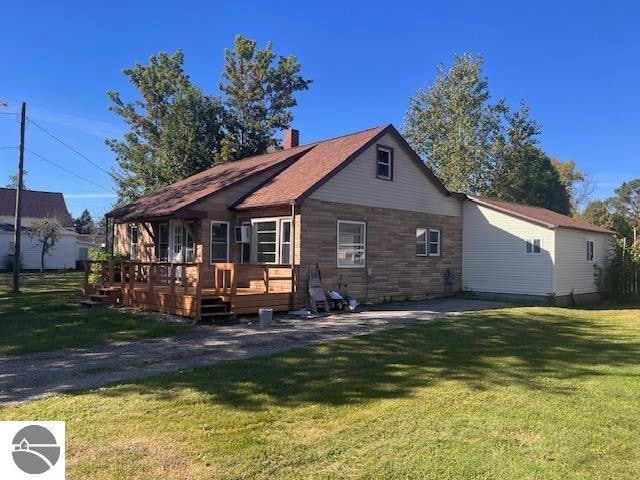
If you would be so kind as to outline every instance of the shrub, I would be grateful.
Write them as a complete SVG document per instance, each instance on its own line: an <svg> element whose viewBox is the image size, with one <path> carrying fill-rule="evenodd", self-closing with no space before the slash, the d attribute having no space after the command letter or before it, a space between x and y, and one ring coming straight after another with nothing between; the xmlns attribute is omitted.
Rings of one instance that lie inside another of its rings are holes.
<svg viewBox="0 0 640 480"><path fill-rule="evenodd" d="M626 239L616 239L613 244L610 263L605 269L598 265L594 265L595 273L594 273L597 285L607 298L614 300L630 300L640 298L640 242L628 247Z"/></svg>
<svg viewBox="0 0 640 480"><path fill-rule="evenodd" d="M89 249L89 259L93 261L106 261L112 259L111 253L106 248L101 247ZM94 285L102 283L102 268L100 264L91 264L91 272L89 276L89 283ZM116 252L113 256L113 260L117 261L120 260L127 259L128 255Z"/></svg>
<svg viewBox="0 0 640 480"><path fill-rule="evenodd" d="M8 271L13 271L13 268L15 257L13 253L10 253L5 256L3 264L3 268ZM24 265L21 257L20 265L19 266L20 270L24 270Z"/></svg>

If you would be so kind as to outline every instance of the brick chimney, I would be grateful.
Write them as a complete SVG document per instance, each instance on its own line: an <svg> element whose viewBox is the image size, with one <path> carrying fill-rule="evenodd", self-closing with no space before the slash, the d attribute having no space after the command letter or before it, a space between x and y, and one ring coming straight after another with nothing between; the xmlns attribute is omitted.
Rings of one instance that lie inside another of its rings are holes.
<svg viewBox="0 0 640 480"><path fill-rule="evenodd" d="M283 149L288 149L299 146L299 131L295 129L289 129L284 131L283 144Z"/></svg>

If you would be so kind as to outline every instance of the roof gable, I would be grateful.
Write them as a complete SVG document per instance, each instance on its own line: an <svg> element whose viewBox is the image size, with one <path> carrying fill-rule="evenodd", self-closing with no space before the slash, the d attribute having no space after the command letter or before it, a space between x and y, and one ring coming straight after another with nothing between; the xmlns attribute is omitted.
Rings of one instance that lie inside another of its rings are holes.
<svg viewBox="0 0 640 480"><path fill-rule="evenodd" d="M301 158L277 175L249 193L236 202L232 207L241 210L266 206L300 203L359 156L363 152L386 134L393 135L410 157L442 193L448 195L448 191L413 150L409 146L406 141L393 126L389 124L316 143L313 149L305 153Z"/></svg>
<svg viewBox="0 0 640 480"><path fill-rule="evenodd" d="M55 218L62 226L69 227L73 227L73 220L68 210L62 193L58 192L49 192L30 190L21 190L21 196L22 216L29 218ZM0 188L0 215L13 217L15 214L15 208L16 190L11 188Z"/></svg>
<svg viewBox="0 0 640 480"><path fill-rule="evenodd" d="M492 198L469 195L466 195L469 200L473 202L522 219L545 227L550 229L563 228L567 228L601 233L614 234L615 232L550 210L544 208L525 205L508 202Z"/></svg>

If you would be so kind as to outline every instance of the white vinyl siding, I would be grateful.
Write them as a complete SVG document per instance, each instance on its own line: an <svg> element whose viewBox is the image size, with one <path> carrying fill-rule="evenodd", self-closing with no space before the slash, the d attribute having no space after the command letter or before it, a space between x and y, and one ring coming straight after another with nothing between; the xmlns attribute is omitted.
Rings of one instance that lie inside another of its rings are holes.
<svg viewBox="0 0 640 480"><path fill-rule="evenodd" d="M554 292L554 231L520 219L471 202L465 202L463 213L463 289L489 293L501 293L544 296ZM526 255L525 240L541 239L541 254Z"/></svg>
<svg viewBox="0 0 640 480"><path fill-rule="evenodd" d="M598 291L594 276L594 264L604 268L608 263L608 255L611 239L611 235L563 228L558 228L556 232L556 287L558 295L569 295L573 289L574 294L594 293ZM587 241L594 241L593 256L593 261L587 261Z"/></svg>
<svg viewBox="0 0 640 480"><path fill-rule="evenodd" d="M377 147L375 143L332 178L316 190L310 197L312 199L349 204L452 216L460 216L460 202L452 196L446 196L436 187L423 171L409 156L403 147L390 135L385 135L376 143L393 149L393 181L380 181L376 174L377 164Z"/></svg>
<svg viewBox="0 0 640 480"><path fill-rule="evenodd" d="M60 238L45 258L45 269L70 269L75 267L77 252L77 242L74 231L65 229L61 234ZM22 262L25 269L40 269L40 258L41 244L34 238L32 238L24 231L21 237L21 252ZM8 253L13 243L14 232L0 232L0 261L4 262Z"/></svg>

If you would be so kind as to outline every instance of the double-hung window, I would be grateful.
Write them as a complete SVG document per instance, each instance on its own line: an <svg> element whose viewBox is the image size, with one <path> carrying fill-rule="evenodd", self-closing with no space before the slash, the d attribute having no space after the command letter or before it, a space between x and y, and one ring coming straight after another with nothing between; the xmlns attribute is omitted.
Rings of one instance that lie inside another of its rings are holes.
<svg viewBox="0 0 640 480"><path fill-rule="evenodd" d="M379 145L377 148L377 178L391 181L393 178L393 149Z"/></svg>
<svg viewBox="0 0 640 480"><path fill-rule="evenodd" d="M291 219L281 219L280 222L280 258L279 263L284 264L291 264Z"/></svg>
<svg viewBox="0 0 640 480"><path fill-rule="evenodd" d="M542 252L542 239L538 238L531 239L525 239L525 254L530 255L540 255Z"/></svg>
<svg viewBox="0 0 640 480"><path fill-rule="evenodd" d="M586 261L589 262L593 262L594 260L594 241L592 240L587 240L586 243Z"/></svg>
<svg viewBox="0 0 640 480"><path fill-rule="evenodd" d="M130 259L134 260L137 259L138 241L138 227L135 223L130 226Z"/></svg>
<svg viewBox="0 0 640 480"><path fill-rule="evenodd" d="M365 266L366 250L366 223L355 221L338 221L337 226L337 266L347 268L361 268Z"/></svg>
<svg viewBox="0 0 640 480"><path fill-rule="evenodd" d="M423 228L416 228L416 255L421 256L440 256L441 252L441 232L439 229Z"/></svg>
<svg viewBox="0 0 640 480"><path fill-rule="evenodd" d="M168 262L169 254L169 227L168 223L158 224L158 260L161 262Z"/></svg>
<svg viewBox="0 0 640 480"><path fill-rule="evenodd" d="M277 220L270 220L268 221L257 221L253 223L255 232L256 250L256 261L259 263L276 263L278 250L277 247Z"/></svg>
<svg viewBox="0 0 640 480"><path fill-rule="evenodd" d="M211 221L211 233L210 256L210 264L219 263L225 263L229 261L229 223L222 221Z"/></svg>

